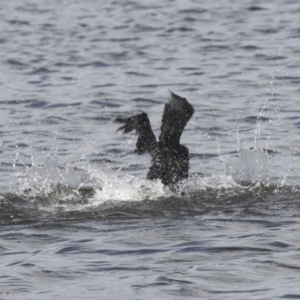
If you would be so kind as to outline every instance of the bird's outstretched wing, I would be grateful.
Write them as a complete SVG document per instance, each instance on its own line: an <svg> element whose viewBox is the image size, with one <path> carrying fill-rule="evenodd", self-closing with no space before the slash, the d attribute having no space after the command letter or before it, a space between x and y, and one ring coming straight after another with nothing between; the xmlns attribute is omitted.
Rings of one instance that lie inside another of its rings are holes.
<svg viewBox="0 0 300 300"><path fill-rule="evenodd" d="M114 120L120 123L126 124L118 128L118 131L122 130L124 134L133 131L135 129L138 135L135 152L142 154L148 151L151 155L156 146L157 142L154 134L151 127L147 114L143 112L143 113L126 118L119 117Z"/></svg>
<svg viewBox="0 0 300 300"><path fill-rule="evenodd" d="M186 99L179 96L170 91L170 97L169 102L165 106L162 119L161 132L159 139L159 141L165 145L170 146L174 146L179 145L180 138L185 126L194 113L194 108Z"/></svg>

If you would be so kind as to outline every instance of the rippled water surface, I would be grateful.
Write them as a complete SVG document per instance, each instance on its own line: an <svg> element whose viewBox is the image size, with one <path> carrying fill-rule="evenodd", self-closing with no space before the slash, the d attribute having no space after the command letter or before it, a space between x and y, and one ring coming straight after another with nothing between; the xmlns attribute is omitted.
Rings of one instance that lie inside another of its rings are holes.
<svg viewBox="0 0 300 300"><path fill-rule="evenodd" d="M299 23L300 1L191 1L48 1L2 1L0 5L0 137L0 257L0 299L277 299L300 299L300 201L299 166L300 148L300 94L300 27ZM121 135L114 120L116 116L126 116L142 110L148 113L154 132L158 137L164 104L168 101L169 89L186 98L195 108L195 113L180 139L190 150L190 176L175 194L159 182L152 182L145 179L151 158L134 154L135 134Z"/></svg>

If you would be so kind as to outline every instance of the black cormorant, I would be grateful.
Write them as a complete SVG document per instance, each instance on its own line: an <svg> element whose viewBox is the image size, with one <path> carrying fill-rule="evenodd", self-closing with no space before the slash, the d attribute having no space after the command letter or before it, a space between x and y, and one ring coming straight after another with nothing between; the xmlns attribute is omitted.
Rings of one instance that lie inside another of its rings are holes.
<svg viewBox="0 0 300 300"><path fill-rule="evenodd" d="M189 153L188 148L180 144L180 138L185 126L192 116L194 112L194 108L186 99L179 96L170 91L169 103L165 104L162 120L161 129L161 133L159 137L159 141L157 141L150 124L147 114L143 112L128 118L116 118L117 122L125 123L117 130L122 130L124 134L135 130L138 135L135 152L139 154L149 152L152 158L152 164L146 178L153 180L159 179L165 185L171 187L175 186L181 180L188 178L189 162Z"/></svg>

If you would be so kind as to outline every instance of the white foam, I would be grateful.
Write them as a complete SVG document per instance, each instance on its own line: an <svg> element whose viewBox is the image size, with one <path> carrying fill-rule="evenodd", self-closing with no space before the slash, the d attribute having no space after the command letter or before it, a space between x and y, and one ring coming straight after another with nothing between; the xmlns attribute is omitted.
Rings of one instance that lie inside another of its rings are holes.
<svg viewBox="0 0 300 300"><path fill-rule="evenodd" d="M104 202L109 200L118 201L141 201L145 199L154 199L159 197L166 196L171 193L168 188L164 187L162 183L158 181L152 181L145 179L141 179L135 176L131 175L126 175L122 177L118 174L111 172L107 172L105 173L94 170L91 172L93 175L93 177L101 177L102 185L101 189L95 189L96 192L94 196L91 200L94 205L100 204Z"/></svg>

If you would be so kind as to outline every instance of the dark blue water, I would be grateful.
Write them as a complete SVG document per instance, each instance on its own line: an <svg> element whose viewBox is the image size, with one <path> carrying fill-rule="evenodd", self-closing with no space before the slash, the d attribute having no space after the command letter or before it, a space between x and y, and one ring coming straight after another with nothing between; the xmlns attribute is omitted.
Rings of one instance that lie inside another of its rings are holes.
<svg viewBox="0 0 300 300"><path fill-rule="evenodd" d="M154 1L150 3L131 1L42 1L7 1L0 4L0 180L0 299L9 299L252 299L299 298L300 201L299 164L300 125L299 92L300 75L299 26L300 2L287 0L262 2L256 1ZM181 193L175 194L159 182L152 182L145 179L151 158L134 154L135 134L120 135L114 122L116 116L132 114L142 110L148 113L154 132L158 137L164 104L168 101L169 89L188 99L195 109L195 113L185 130L180 141L191 150L190 177L181 184Z"/></svg>

